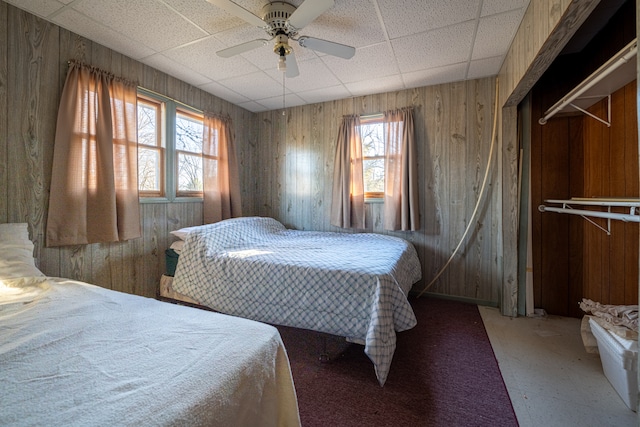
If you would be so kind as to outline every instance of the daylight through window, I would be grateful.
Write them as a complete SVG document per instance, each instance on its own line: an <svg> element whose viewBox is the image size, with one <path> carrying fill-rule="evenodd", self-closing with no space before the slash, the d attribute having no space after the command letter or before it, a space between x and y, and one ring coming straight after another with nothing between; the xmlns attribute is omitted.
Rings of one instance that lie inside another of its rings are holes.
<svg viewBox="0 0 640 427"><path fill-rule="evenodd" d="M139 90L138 103L138 160L139 166L138 179L140 196L147 198L160 198L172 200L178 197L203 197L203 114L162 96Z"/></svg>
<svg viewBox="0 0 640 427"><path fill-rule="evenodd" d="M380 199L384 197L385 169L385 155L384 128L382 119L376 117L369 119L365 118L361 119L360 132L362 143L364 189L366 198L371 199Z"/></svg>

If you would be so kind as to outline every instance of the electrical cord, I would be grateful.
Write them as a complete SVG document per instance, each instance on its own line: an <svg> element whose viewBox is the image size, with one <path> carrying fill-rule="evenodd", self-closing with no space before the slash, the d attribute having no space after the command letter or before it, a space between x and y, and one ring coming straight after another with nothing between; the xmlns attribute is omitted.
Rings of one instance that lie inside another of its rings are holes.
<svg viewBox="0 0 640 427"><path fill-rule="evenodd" d="M468 233L470 230L473 223L484 194L485 189L491 167L494 148L496 140L497 115L498 111L499 80L496 78L495 102L491 145L486 168L479 196L470 219L466 228L458 244L445 264L427 286L418 294L418 298L422 296L438 279L447 268L464 242Z"/></svg>

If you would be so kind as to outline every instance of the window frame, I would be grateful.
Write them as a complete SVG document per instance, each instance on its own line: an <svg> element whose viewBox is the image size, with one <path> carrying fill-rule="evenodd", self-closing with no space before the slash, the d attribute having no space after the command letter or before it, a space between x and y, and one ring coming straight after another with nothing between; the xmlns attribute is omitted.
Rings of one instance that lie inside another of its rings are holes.
<svg viewBox="0 0 640 427"><path fill-rule="evenodd" d="M161 173L164 179L164 194L155 196L153 195L144 195L140 191L139 203L195 202L203 202L203 192L191 195L177 191L176 124L176 119L178 110L184 114L198 116L204 119L204 113L196 108L180 102L168 97L146 89L138 87L137 94L138 99L142 98L150 102L157 102L163 105L163 118L164 125L160 131L163 135L164 141L164 163L161 167Z"/></svg>
<svg viewBox="0 0 640 427"><path fill-rule="evenodd" d="M178 176L179 178L179 164L178 160L179 154L195 156L195 152L190 151L180 150L174 145L174 190L176 197L193 198L203 198L203 190L198 191L186 190L181 191L179 188ZM186 117L191 120L200 121L204 130L204 115L201 113L197 113L194 109L190 108L188 109L183 106L177 106L175 112L176 123L177 121L178 113ZM203 139L201 151L199 154L201 160L202 174L202 182L204 182L204 141ZM177 141L177 127L174 125L174 133Z"/></svg>
<svg viewBox="0 0 640 427"><path fill-rule="evenodd" d="M360 115L360 126L374 124L380 124L383 128L383 141L385 152L386 150L386 142L384 132L384 114L380 113L367 115ZM366 189L364 195L365 199L365 203L382 203L384 200L385 194L384 190L379 192L367 192ZM384 164L385 155L379 156L365 156L364 151L364 139L361 133L360 136L362 147L362 151L363 173L364 171L364 161L369 160L382 159ZM386 181L386 163L384 166L383 174ZM364 175L363 177L363 185L364 183Z"/></svg>
<svg viewBox="0 0 640 427"><path fill-rule="evenodd" d="M157 145L153 146L146 144L141 144L138 140L138 147L142 146L150 150L159 151L159 157L160 167L158 172L160 188L156 191L147 191L139 189L140 198L164 198L166 194L166 175L164 166L166 161L166 139L165 135L166 131L165 118L166 116L164 103L156 99L154 99L144 94L138 93L138 103L141 99L147 105L155 106L157 116L156 118L156 122L161 124L155 128ZM140 172L140 168L138 168L138 175Z"/></svg>

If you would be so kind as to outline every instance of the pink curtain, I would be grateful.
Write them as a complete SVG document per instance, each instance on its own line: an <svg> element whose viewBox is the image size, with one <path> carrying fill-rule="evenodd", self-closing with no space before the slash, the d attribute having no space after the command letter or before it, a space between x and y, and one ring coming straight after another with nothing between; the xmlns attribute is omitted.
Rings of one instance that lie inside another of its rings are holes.
<svg viewBox="0 0 640 427"><path fill-rule="evenodd" d="M331 212L331 224L338 227L364 229L365 223L364 191L363 174L362 143L360 133L360 118L356 115L344 116L338 134L334 168L333 188Z"/></svg>
<svg viewBox="0 0 640 427"><path fill-rule="evenodd" d="M231 120L229 119L205 114L204 121L203 153L204 181L204 223L211 223L234 217L242 216L240 194L239 173L237 164Z"/></svg>
<svg viewBox="0 0 640 427"><path fill-rule="evenodd" d="M414 231L420 229L419 218L418 177L417 162L417 155L412 108L406 108L384 113L385 157L385 184L384 207L384 229L391 230Z"/></svg>
<svg viewBox="0 0 640 427"><path fill-rule="evenodd" d="M47 226L47 246L56 246L121 241L141 237L137 174L137 90L135 84L116 78L110 74L73 61L69 68L59 107L55 139L50 198Z"/></svg>

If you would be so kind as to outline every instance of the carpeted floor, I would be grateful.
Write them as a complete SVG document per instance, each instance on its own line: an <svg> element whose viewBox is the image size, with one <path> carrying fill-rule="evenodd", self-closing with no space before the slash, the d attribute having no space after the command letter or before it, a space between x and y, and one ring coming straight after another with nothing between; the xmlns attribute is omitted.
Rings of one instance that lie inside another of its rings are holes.
<svg viewBox="0 0 640 427"><path fill-rule="evenodd" d="M372 364L363 352L363 346L345 343L343 339L313 332L278 326L288 352L299 402L300 415L303 427L322 426L518 426L509 397L476 305L430 298L411 300L419 324L412 329L398 334L397 347L386 384L381 388L376 379ZM335 357L328 363L321 363L318 356L325 351Z"/></svg>

